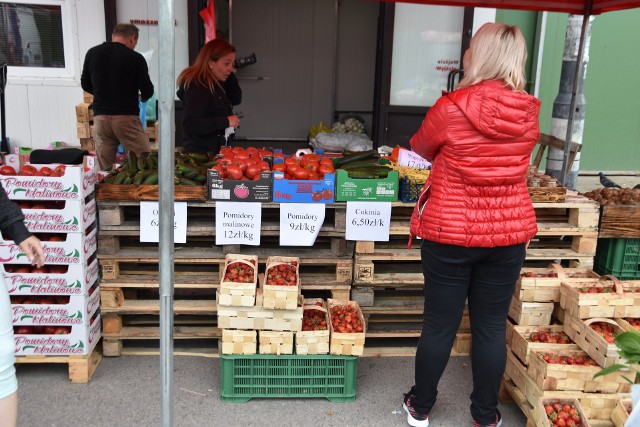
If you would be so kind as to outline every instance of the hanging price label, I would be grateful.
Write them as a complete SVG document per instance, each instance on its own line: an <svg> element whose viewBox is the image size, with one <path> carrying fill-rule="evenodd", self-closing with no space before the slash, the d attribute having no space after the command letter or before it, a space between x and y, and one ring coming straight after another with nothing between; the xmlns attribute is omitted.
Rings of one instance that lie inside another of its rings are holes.
<svg viewBox="0 0 640 427"><path fill-rule="evenodd" d="M160 221L159 202L150 202L140 201L140 242L159 242L159 227ZM174 243L186 243L187 213L187 202L176 202L174 205Z"/></svg>
<svg viewBox="0 0 640 427"><path fill-rule="evenodd" d="M260 246L261 214L261 203L243 202L216 202L216 245L235 244L239 244L256 246Z"/></svg>
<svg viewBox="0 0 640 427"><path fill-rule="evenodd" d="M391 209L391 202L356 202L348 201L346 211L346 240L369 241L389 241L389 236Z"/></svg>
<svg viewBox="0 0 640 427"><path fill-rule="evenodd" d="M431 163L414 152L410 150L404 149L399 150L398 163L399 165L411 167L417 169L427 169L431 167Z"/></svg>
<svg viewBox="0 0 640 427"><path fill-rule="evenodd" d="M279 244L283 246L313 246L325 217L325 204L305 203L282 203L280 206L280 239Z"/></svg>

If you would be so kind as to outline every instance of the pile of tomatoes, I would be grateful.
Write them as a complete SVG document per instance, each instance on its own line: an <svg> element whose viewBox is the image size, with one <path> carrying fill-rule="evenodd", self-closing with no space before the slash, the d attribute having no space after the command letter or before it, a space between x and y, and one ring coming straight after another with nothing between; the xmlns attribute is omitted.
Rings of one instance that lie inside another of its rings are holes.
<svg viewBox="0 0 640 427"><path fill-rule="evenodd" d="M40 267L33 266L29 265L14 264L5 264L4 268L7 273L18 273L49 274L66 274L68 270L68 265L47 265Z"/></svg>
<svg viewBox="0 0 640 427"><path fill-rule="evenodd" d="M577 355L559 355L546 353L541 356L545 362L551 364L575 365L590 366L598 366L595 360L585 354L586 355L575 354Z"/></svg>
<svg viewBox="0 0 640 427"><path fill-rule="evenodd" d="M229 263L226 267L223 280L224 282L247 283L253 283L255 280L255 260L247 260L253 265L247 265L246 263L238 261Z"/></svg>
<svg viewBox="0 0 640 427"><path fill-rule="evenodd" d="M221 179L244 180L259 180L261 172L270 170L270 165L268 161L274 154L270 151L254 147L247 147L246 149L241 147L223 147L220 151L220 157L217 162L211 169L219 171Z"/></svg>
<svg viewBox="0 0 640 427"><path fill-rule="evenodd" d="M571 344L572 342L568 336L563 332L539 331L531 333L529 340L531 342L536 342L554 344Z"/></svg>
<svg viewBox="0 0 640 427"><path fill-rule="evenodd" d="M549 278L558 277L557 273L553 272L547 273L536 273L532 271L528 271L520 274L520 277L525 277L529 278L538 277L551 277Z"/></svg>
<svg viewBox="0 0 640 427"><path fill-rule="evenodd" d="M312 331L327 330L328 325L325 312L321 310L311 308L307 309L305 308L303 312L302 331ZM323 307L323 303L319 301L314 304L319 307Z"/></svg>
<svg viewBox="0 0 640 427"><path fill-rule="evenodd" d="M21 209L58 209L56 210L64 209L65 205L65 201L48 201L36 200L32 201L22 200L16 200L15 202L19 205Z"/></svg>
<svg viewBox="0 0 640 427"><path fill-rule="evenodd" d="M13 167L8 165L4 165L0 167L0 175L11 176L37 176L56 177L60 177L65 174L66 166L61 164L56 166L52 168L46 166L42 166L39 170L34 166L29 164L25 164L27 165L22 166L18 174Z"/></svg>
<svg viewBox="0 0 640 427"><path fill-rule="evenodd" d="M332 325L334 332L343 333L359 333L364 331L364 326L360 320L359 312L354 305L337 305L332 307L330 313Z"/></svg>
<svg viewBox="0 0 640 427"><path fill-rule="evenodd" d="M14 334L19 335L45 334L48 335L65 335L71 333L71 326L14 326Z"/></svg>
<svg viewBox="0 0 640 427"><path fill-rule="evenodd" d="M625 320L635 329L640 331L640 319L634 318L627 318L623 319Z"/></svg>
<svg viewBox="0 0 640 427"><path fill-rule="evenodd" d="M544 408L551 426L566 427L578 427L582 425L579 411L572 405L566 403L562 404L558 402L551 404L546 404Z"/></svg>
<svg viewBox="0 0 640 427"><path fill-rule="evenodd" d="M335 173L333 161L329 158L320 156L319 154L307 154L300 157L293 156L287 157L283 157L281 161L277 159L274 161L273 170L284 172L284 179L309 180L318 180L323 179L326 173Z"/></svg>
<svg viewBox="0 0 640 427"><path fill-rule="evenodd" d="M69 304L70 298L69 296L51 296L43 295L45 296L29 295L11 295L10 298L11 304L27 304L50 305L64 305Z"/></svg>
<svg viewBox="0 0 640 427"><path fill-rule="evenodd" d="M615 343L615 337L617 334L615 327L611 324L606 322L595 322L590 324L590 326L593 330L604 338L606 342L611 344Z"/></svg>
<svg viewBox="0 0 640 427"><path fill-rule="evenodd" d="M297 286L298 262L296 261L289 262L280 263L269 268L266 273L266 285L283 286Z"/></svg>

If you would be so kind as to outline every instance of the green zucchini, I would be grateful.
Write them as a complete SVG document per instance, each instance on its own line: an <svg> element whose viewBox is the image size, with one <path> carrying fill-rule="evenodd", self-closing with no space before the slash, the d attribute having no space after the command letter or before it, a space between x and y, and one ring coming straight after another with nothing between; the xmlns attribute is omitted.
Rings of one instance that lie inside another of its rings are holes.
<svg viewBox="0 0 640 427"><path fill-rule="evenodd" d="M370 150L359 152L342 157L337 159L337 167L340 167L346 164L358 161L361 161L369 159L378 159L379 155L375 149L374 150Z"/></svg>
<svg viewBox="0 0 640 427"><path fill-rule="evenodd" d="M144 185L153 185L158 183L158 174L159 173L155 172L154 173L148 176L143 182Z"/></svg>

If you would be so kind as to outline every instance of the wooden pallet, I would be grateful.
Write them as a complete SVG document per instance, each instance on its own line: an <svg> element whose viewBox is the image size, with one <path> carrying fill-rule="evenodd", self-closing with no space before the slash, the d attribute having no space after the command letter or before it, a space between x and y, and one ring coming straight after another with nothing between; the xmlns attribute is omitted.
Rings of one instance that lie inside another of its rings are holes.
<svg viewBox="0 0 640 427"><path fill-rule="evenodd" d="M16 364L30 364L59 363L68 364L68 368L69 378L72 383L88 383L100 363L102 359L102 353L96 344L88 355L84 356L16 356Z"/></svg>

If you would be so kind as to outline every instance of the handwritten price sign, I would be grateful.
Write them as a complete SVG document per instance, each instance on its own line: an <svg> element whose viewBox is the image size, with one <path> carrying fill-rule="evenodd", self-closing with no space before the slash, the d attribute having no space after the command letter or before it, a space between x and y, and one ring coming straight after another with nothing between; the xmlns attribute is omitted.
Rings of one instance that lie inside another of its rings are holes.
<svg viewBox="0 0 640 427"><path fill-rule="evenodd" d="M399 165L411 167L417 169L428 169L431 167L431 163L414 152L406 149L399 149L398 162Z"/></svg>
<svg viewBox="0 0 640 427"><path fill-rule="evenodd" d="M261 212L262 203L243 202L216 202L216 245L235 244L241 244L255 246L260 246Z"/></svg>
<svg viewBox="0 0 640 427"><path fill-rule="evenodd" d="M348 201L346 211L346 240L367 241L389 241L389 236L391 209L391 202L356 202Z"/></svg>
<svg viewBox="0 0 640 427"><path fill-rule="evenodd" d="M313 246L324 221L325 215L325 204L309 203L282 203L280 206L280 239L279 244L283 246Z"/></svg>
<svg viewBox="0 0 640 427"><path fill-rule="evenodd" d="M159 227L160 221L159 202L146 202L142 201L140 204L140 242L148 242L159 243ZM176 202L174 205L174 243L186 243L187 213L187 202Z"/></svg>

